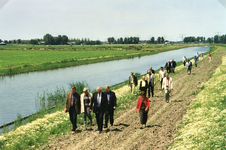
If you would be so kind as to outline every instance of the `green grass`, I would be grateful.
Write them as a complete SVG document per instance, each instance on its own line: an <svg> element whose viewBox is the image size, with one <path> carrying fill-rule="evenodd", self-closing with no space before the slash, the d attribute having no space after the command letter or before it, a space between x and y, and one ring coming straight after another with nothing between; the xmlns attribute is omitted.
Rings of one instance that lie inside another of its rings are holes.
<svg viewBox="0 0 226 150"><path fill-rule="evenodd" d="M42 110L42 112L37 112L37 116L39 116L36 120L38 123L32 126L34 126L35 127L30 126L29 122L26 123L26 125L20 127L8 134L7 133L3 134L4 138L0 136L0 148L4 150L28 149L35 149L39 148L44 144L48 143L49 138L50 136L55 137L61 136L63 132L64 133L69 132L71 128L71 123L70 123L68 114L62 112L62 111L64 107L64 103L62 103L50 113L48 109ZM124 94L123 96L118 98L117 103L116 115L117 115L117 111L122 110L130 106L131 101L133 101L137 99L137 95L132 95L130 91L125 93ZM44 114L50 114L54 112L54 111L58 113L57 115L50 117L44 121L38 121L37 119L45 117ZM82 119L82 115L78 115L77 122L78 126L82 125L83 123ZM95 120L94 115L92 112L93 120L94 122ZM136 93L138 94L138 89L136 89ZM34 118L29 118L32 120L35 118L35 116L33 116ZM60 110L61 112L57 111Z"/></svg>
<svg viewBox="0 0 226 150"><path fill-rule="evenodd" d="M21 45L23 44L18 45L12 45L0 46L0 75L8 75L25 72L43 70L59 68L84 64L106 61L121 59L128 58L139 57L145 55L149 55L154 54L165 51L187 47L192 46L198 46L196 45L190 45L186 44L182 45L171 45L167 46L161 45L135 45L135 48L131 49L130 50L129 45L113 45L83 46L76 46L60 45L56 45L49 47L44 46L46 45L35 45L34 47L31 45Z"/></svg>
<svg viewBox="0 0 226 150"><path fill-rule="evenodd" d="M202 91L196 95L196 99L192 101L188 108L188 112L183 121L180 125L177 137L175 139L173 144L168 149L190 149L194 150L205 149L226 149L226 139L225 141L226 133L226 92L225 94L226 88L226 75L225 77L226 69L226 56L222 57L223 63L219 66L213 74L211 74L211 78L205 83L201 86ZM225 46L219 48L226 50Z"/></svg>

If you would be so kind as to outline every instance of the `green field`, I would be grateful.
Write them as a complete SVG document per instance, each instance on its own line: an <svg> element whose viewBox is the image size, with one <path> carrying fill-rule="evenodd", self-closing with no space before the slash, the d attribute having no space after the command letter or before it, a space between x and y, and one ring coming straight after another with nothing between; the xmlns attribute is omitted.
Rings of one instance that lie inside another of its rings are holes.
<svg viewBox="0 0 226 150"><path fill-rule="evenodd" d="M42 45L38 45L32 46L34 45L13 44L15 45L10 45L0 46L0 75L8 75L25 72L43 70L59 68L84 64L106 61L128 58L137 57L145 55L149 55L169 50L177 49L185 47L194 46L199 46L197 45L191 45L187 44L179 45L160 45L156 44L152 45L151 44L141 45L108 45L88 46L84 46L72 45L74 46L66 45L54 45L50 46Z"/></svg>

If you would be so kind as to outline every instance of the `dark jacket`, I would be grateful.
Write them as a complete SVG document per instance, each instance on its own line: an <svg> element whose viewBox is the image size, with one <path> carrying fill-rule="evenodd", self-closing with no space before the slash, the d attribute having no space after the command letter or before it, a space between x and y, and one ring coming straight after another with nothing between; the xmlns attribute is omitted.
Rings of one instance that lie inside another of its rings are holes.
<svg viewBox="0 0 226 150"><path fill-rule="evenodd" d="M165 67L166 69L171 67L171 63L169 61L169 67L167 67L168 61L165 65Z"/></svg>
<svg viewBox="0 0 226 150"><path fill-rule="evenodd" d="M175 68L177 66L176 61L172 61L171 63L173 63L173 68Z"/></svg>
<svg viewBox="0 0 226 150"><path fill-rule="evenodd" d="M107 97L105 93L101 92L102 93L101 102L100 110L104 112L107 110L107 103L108 105ZM92 109L95 114L97 111L97 97L98 93L96 92L92 94L94 95L92 96L90 109Z"/></svg>
<svg viewBox="0 0 226 150"><path fill-rule="evenodd" d="M133 76L133 82L136 87L137 85L137 78L134 74ZM130 75L129 78L129 83L127 84L131 85L130 81L131 77Z"/></svg>
<svg viewBox="0 0 226 150"><path fill-rule="evenodd" d="M148 83L146 79L145 81L145 87L142 87L142 81L140 81L140 85L139 90L142 91L146 91L148 87Z"/></svg>
<svg viewBox="0 0 226 150"><path fill-rule="evenodd" d="M80 100L80 95L79 94L75 92L75 99L76 97L75 101L74 106L75 104L75 109L77 114L80 114L81 110L80 111L81 107ZM65 103L65 106L67 110L67 112L69 112L71 105L71 96L72 92L68 92L67 95Z"/></svg>
<svg viewBox="0 0 226 150"><path fill-rule="evenodd" d="M115 108L116 106L117 99L115 93L113 91L109 91L110 93L110 100L108 104L107 105L107 110L114 110L114 106ZM107 96L107 92L103 92L106 94ZM108 100L108 99L107 98L107 100Z"/></svg>

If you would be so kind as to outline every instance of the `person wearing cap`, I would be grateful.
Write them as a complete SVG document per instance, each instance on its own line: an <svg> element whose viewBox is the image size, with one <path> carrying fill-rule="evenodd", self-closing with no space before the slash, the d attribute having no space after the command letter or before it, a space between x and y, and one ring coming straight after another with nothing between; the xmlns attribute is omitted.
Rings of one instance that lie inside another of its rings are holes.
<svg viewBox="0 0 226 150"><path fill-rule="evenodd" d="M137 77L133 74L135 73L131 72L131 76L129 76L129 80L128 85L129 86L131 87L131 91L133 95L134 93L135 88L137 85Z"/></svg>
<svg viewBox="0 0 226 150"><path fill-rule="evenodd" d="M166 77L163 78L162 86L162 90L165 90L165 100L168 104L169 102L169 94L171 91L172 89L173 91L173 81L171 77L170 78L168 73L166 73Z"/></svg>
<svg viewBox="0 0 226 150"><path fill-rule="evenodd" d="M107 96L108 103L107 105L107 109L108 113L105 113L105 124L104 128L107 128L108 126L108 118L110 115L110 122L111 126L113 126L114 120L114 116L113 118L114 114L114 110L116 109L116 103L117 101L116 96L114 92L110 90L110 88L107 84L105 87L105 92L104 92Z"/></svg>
<svg viewBox="0 0 226 150"><path fill-rule="evenodd" d="M107 111L107 105L108 103L106 94L102 92L101 88L99 85L97 88L97 92L93 93L93 95L91 99L91 102L90 111L94 110L92 111L95 113L97 125L98 125L98 129L99 133L102 133L103 127L103 114L106 113L104 112L109 113L105 111Z"/></svg>
<svg viewBox="0 0 226 150"><path fill-rule="evenodd" d="M89 118L90 122L91 126L92 125L92 121L91 112L89 111L90 109L92 94L87 91L89 90L85 87L83 90L83 95L82 93L80 97L81 103L81 113L83 113L83 121L86 128L86 116Z"/></svg>
<svg viewBox="0 0 226 150"><path fill-rule="evenodd" d="M77 127L77 114L80 114L81 112L80 96L77 92L76 94L76 88L77 87L73 86L71 87L71 91L67 93L65 104L64 113L69 112L69 114L70 120L73 126L72 131L74 131L74 133Z"/></svg>

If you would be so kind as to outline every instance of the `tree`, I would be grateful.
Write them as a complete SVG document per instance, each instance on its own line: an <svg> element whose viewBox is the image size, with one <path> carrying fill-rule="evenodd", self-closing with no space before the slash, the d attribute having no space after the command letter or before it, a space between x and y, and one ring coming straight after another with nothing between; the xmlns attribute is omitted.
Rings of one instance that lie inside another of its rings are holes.
<svg viewBox="0 0 226 150"><path fill-rule="evenodd" d="M46 36L45 34L43 38L45 43L45 44L49 45L54 43L54 39L52 35L50 34L46 34Z"/></svg>
<svg viewBox="0 0 226 150"><path fill-rule="evenodd" d="M67 44L68 40L68 37L65 35L63 35L62 38L62 44Z"/></svg>
<svg viewBox="0 0 226 150"><path fill-rule="evenodd" d="M161 41L161 38L159 37L158 36L157 41L160 45Z"/></svg>
<svg viewBox="0 0 226 150"><path fill-rule="evenodd" d="M164 43L165 41L164 37L161 37L161 43Z"/></svg>
<svg viewBox="0 0 226 150"><path fill-rule="evenodd" d="M218 35L215 35L214 38L214 43L219 43L220 40Z"/></svg>
<svg viewBox="0 0 226 150"><path fill-rule="evenodd" d="M17 42L19 45L21 43L21 39L18 39Z"/></svg>
<svg viewBox="0 0 226 150"><path fill-rule="evenodd" d="M151 37L150 41L153 45L155 42L155 38L153 37Z"/></svg>
<svg viewBox="0 0 226 150"><path fill-rule="evenodd" d="M36 39L31 39L30 43L33 45L37 45L38 44L38 40Z"/></svg>
<svg viewBox="0 0 226 150"><path fill-rule="evenodd" d="M115 41L114 37L109 37L108 39L108 43L111 44L113 44Z"/></svg>
<svg viewBox="0 0 226 150"><path fill-rule="evenodd" d="M213 42L212 38L208 37L207 40L208 43L213 43Z"/></svg>

